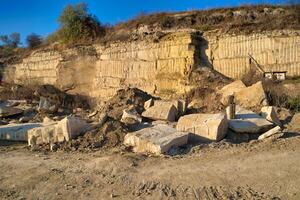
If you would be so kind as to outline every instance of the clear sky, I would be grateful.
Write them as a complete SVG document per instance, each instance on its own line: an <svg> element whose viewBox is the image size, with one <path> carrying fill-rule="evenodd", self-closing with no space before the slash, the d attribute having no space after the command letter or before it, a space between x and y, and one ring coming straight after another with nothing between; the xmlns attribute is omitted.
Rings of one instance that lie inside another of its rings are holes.
<svg viewBox="0 0 300 200"><path fill-rule="evenodd" d="M54 31L58 28L57 19L64 7L68 4L72 4L82 2L87 2L89 9L89 11L97 16L102 23L107 23L114 24L121 21L125 21L137 15L142 12L150 13L160 11L184 11L194 9L204 9L218 7L227 7L236 6L244 4L270 3L275 4L283 3L283 0L251 0L247 1L229 0L148 0L88 0L84 1L76 0L0 0L0 35L7 34L14 32L18 32L21 34L22 40L29 34L33 32L43 36L45 36Z"/></svg>

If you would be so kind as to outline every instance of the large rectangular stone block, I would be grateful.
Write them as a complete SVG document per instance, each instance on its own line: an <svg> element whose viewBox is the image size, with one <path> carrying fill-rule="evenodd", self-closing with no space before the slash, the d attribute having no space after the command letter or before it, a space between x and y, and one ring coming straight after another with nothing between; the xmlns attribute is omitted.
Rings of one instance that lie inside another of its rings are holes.
<svg viewBox="0 0 300 200"><path fill-rule="evenodd" d="M227 132L228 126L228 121L225 115L226 114L194 114L186 115L180 118L176 127L178 131L184 131L189 132L194 134L199 137L195 137L193 138L197 138L201 140L207 140L218 141L224 138Z"/></svg>
<svg viewBox="0 0 300 200"><path fill-rule="evenodd" d="M0 126L0 139L3 140L22 141L27 141L27 132L32 129L39 127L43 125L42 123L28 123L26 124L10 124L2 126Z"/></svg>
<svg viewBox="0 0 300 200"><path fill-rule="evenodd" d="M89 125L83 120L79 118L75 117L71 117L69 116L58 122L56 122L46 125L42 127L35 128L28 131L28 145L31 146L38 144L42 144L53 143L59 142L68 141L77 137L89 128Z"/></svg>
<svg viewBox="0 0 300 200"><path fill-rule="evenodd" d="M162 154L167 152L173 146L178 146L185 145L188 141L188 132L179 132L175 129L163 124L159 124L152 127L145 128L135 132L127 134L124 139L124 144L127 146L131 146L135 152L147 153Z"/></svg>

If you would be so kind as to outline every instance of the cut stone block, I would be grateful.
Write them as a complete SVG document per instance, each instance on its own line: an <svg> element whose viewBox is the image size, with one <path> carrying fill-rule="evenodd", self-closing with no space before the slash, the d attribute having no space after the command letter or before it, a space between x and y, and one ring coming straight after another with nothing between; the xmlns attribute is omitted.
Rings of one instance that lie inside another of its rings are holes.
<svg viewBox="0 0 300 200"><path fill-rule="evenodd" d="M235 81L225 86L220 90L219 89L218 94L222 95L220 100L223 105L228 105L228 97L231 95L235 95L233 94L241 90L242 89L246 88L245 84L240 80L236 80L238 81Z"/></svg>
<svg viewBox="0 0 300 200"><path fill-rule="evenodd" d="M40 127L44 124L38 123L28 123L26 124L10 124L2 126L0 126L0 139L4 140L21 141L27 141L28 135L28 131L35 128Z"/></svg>
<svg viewBox="0 0 300 200"><path fill-rule="evenodd" d="M184 131L192 133L199 137L197 139L206 140L219 141L224 138L227 132L228 126L228 121L225 114L219 113L221 114L194 114L186 115L180 118L177 125L176 129L179 131Z"/></svg>
<svg viewBox="0 0 300 200"><path fill-rule="evenodd" d="M229 120L229 128L237 133L249 133L256 134L261 133L270 129L274 126L273 123L270 122L264 118L257 114L251 111L245 109L239 106L236 106L236 118L234 119Z"/></svg>
<svg viewBox="0 0 300 200"><path fill-rule="evenodd" d="M246 108L254 108L260 106L267 106L268 104L266 95L264 90L263 85L261 81L258 82L248 87L242 89L234 94L236 103Z"/></svg>
<svg viewBox="0 0 300 200"><path fill-rule="evenodd" d="M173 104L172 102L164 102L160 101L162 102L155 102L154 106L153 106L149 108L145 111L142 114L143 117L148 118L154 120L164 120L172 122L176 120L177 114L178 112L176 108Z"/></svg>
<svg viewBox="0 0 300 200"><path fill-rule="evenodd" d="M70 139L74 139L79 136L82 132L86 131L89 127L89 125L83 120L79 118L69 116L58 122L46 125L42 127L32 129L28 131L28 142L29 146L32 146L38 144L61 142L65 141L69 141Z"/></svg>
<svg viewBox="0 0 300 200"><path fill-rule="evenodd" d="M272 122L278 126L281 126L281 123L277 115L274 107L272 106L264 106L266 107L262 107L261 112L261 116L265 118L271 122Z"/></svg>
<svg viewBox="0 0 300 200"><path fill-rule="evenodd" d="M129 133L125 136L124 141L125 146L131 146L135 152L146 153L152 153L157 155L167 153L169 149L173 146L180 146L185 145L188 141L188 133L184 132L179 132L175 129L167 125L159 124L152 127L142 129L133 133Z"/></svg>
<svg viewBox="0 0 300 200"><path fill-rule="evenodd" d="M281 127L279 126L277 126L272 129L266 132L258 137L258 140L262 140L278 133L281 132Z"/></svg>

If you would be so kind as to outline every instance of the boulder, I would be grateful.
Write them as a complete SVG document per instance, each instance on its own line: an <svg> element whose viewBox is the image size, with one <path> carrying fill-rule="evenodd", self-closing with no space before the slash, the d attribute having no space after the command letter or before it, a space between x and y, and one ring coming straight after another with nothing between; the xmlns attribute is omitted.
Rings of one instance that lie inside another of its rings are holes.
<svg viewBox="0 0 300 200"><path fill-rule="evenodd" d="M237 80L225 86L217 92L217 93L221 95L221 99L220 100L223 105L228 105L228 98L230 95L234 95L234 93L238 92L242 89L246 88L245 84L240 80Z"/></svg>
<svg viewBox="0 0 300 200"><path fill-rule="evenodd" d="M266 138L271 137L271 136L281 132L281 127L279 126L277 126L273 128L263 134L258 137L258 140L262 140Z"/></svg>
<svg viewBox="0 0 300 200"><path fill-rule="evenodd" d="M4 118L5 117L9 117L23 113L23 110L22 110L18 108L16 108L4 105L1 105L0 108L0 117Z"/></svg>
<svg viewBox="0 0 300 200"><path fill-rule="evenodd" d="M271 122L272 122L278 126L281 126L282 125L277 115L274 107L272 106L265 106L261 108L261 116L265 118Z"/></svg>
<svg viewBox="0 0 300 200"><path fill-rule="evenodd" d="M194 136L198 136L193 138L203 140L219 141L225 137L228 127L228 121L225 114L219 114L194 114L186 115L180 118L177 125L176 129L179 131L184 131L189 132L195 134Z"/></svg>
<svg viewBox="0 0 300 200"><path fill-rule="evenodd" d="M122 122L129 125L132 124L137 124L142 122L142 120L141 116L137 113L135 109L125 109L124 111L123 109L123 114L121 119L121 123Z"/></svg>
<svg viewBox="0 0 300 200"><path fill-rule="evenodd" d="M240 90L234 94L236 103L246 108L255 108L268 105L267 98L264 90L263 85L261 81L258 82L248 87L244 88Z"/></svg>
<svg viewBox="0 0 300 200"><path fill-rule="evenodd" d="M135 152L146 153L152 153L157 155L167 153L169 149L173 146L180 146L185 145L188 141L188 133L184 132L179 132L175 129L167 125L159 124L152 127L145 128L135 132L129 133L125 136L124 141L124 145L132 147Z"/></svg>
<svg viewBox="0 0 300 200"><path fill-rule="evenodd" d="M144 103L144 109L146 110L152 106L154 105L154 101L152 98L150 99Z"/></svg>
<svg viewBox="0 0 300 200"><path fill-rule="evenodd" d="M173 104L172 102L168 102L159 101L155 102L154 106L153 106L149 108L145 111L142 114L143 117L148 118L154 120L164 120L168 121L173 122L176 120L177 114L178 112L176 108Z"/></svg>
<svg viewBox="0 0 300 200"><path fill-rule="evenodd" d="M230 119L229 122L229 128L235 132L238 133L242 133L257 134L261 133L270 129L274 126L273 123L270 122L264 118L257 114L251 111L245 109L239 106L236 106L236 114L235 119Z"/></svg>
<svg viewBox="0 0 300 200"><path fill-rule="evenodd" d="M60 121L48 124L41 127L35 128L28 131L28 142L29 146L33 146L37 144L43 144L61 142L65 141L69 141L70 139L74 139L89 128L89 126L85 121L81 119L76 117L69 116Z"/></svg>
<svg viewBox="0 0 300 200"><path fill-rule="evenodd" d="M27 141L28 135L28 131L35 128L40 127L44 124L41 123L29 123L25 124L10 124L2 126L0 126L0 139L4 140L21 141Z"/></svg>

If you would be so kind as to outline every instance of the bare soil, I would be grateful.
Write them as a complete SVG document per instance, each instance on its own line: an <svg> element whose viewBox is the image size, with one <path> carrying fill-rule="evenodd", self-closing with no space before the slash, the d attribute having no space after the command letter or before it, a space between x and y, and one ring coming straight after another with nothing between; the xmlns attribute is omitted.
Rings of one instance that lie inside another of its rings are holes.
<svg viewBox="0 0 300 200"><path fill-rule="evenodd" d="M180 155L155 157L133 153L122 147L99 150L94 152L87 153L76 151L72 152L60 151L55 152L39 151L32 151L24 144L19 144L1 141L0 146L0 199L300 199L300 136L296 134L285 134L284 138L270 139L262 142L254 141L249 143L233 144L224 142L199 145L187 148Z"/></svg>

